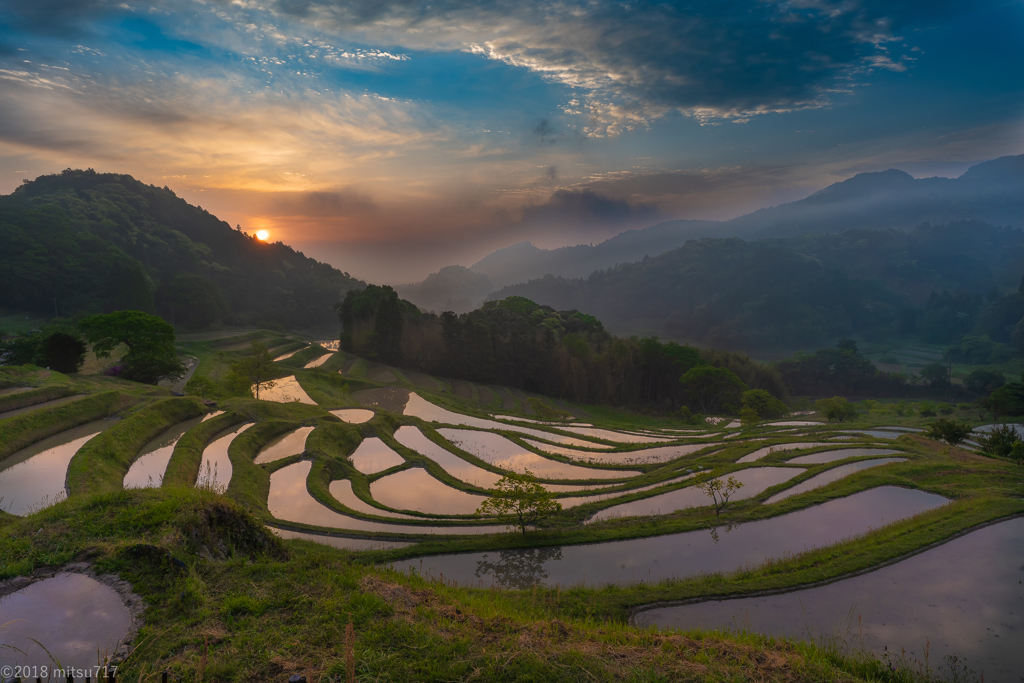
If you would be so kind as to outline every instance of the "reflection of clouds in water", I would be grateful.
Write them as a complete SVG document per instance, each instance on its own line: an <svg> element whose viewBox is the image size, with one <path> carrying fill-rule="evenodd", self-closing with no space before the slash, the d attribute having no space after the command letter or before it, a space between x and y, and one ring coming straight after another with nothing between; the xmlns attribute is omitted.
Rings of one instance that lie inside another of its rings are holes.
<svg viewBox="0 0 1024 683"><path fill-rule="evenodd" d="M549 576L544 566L546 562L562 560L562 550L559 546L553 548L540 548L500 551L496 562L490 560L490 555L486 554L477 563L475 574L477 578L482 579L491 576L502 588L525 589L541 583Z"/></svg>

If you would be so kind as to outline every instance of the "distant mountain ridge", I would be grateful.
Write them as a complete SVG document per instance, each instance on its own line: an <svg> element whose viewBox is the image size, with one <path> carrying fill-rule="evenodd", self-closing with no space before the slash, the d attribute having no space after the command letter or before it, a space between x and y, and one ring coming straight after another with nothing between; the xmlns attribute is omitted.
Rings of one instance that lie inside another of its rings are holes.
<svg viewBox="0 0 1024 683"><path fill-rule="evenodd" d="M975 220L998 226L1024 227L1024 155L1003 157L972 166L958 178L917 178L896 169L858 174L791 203L766 208L726 221L677 220L665 222L645 229L627 231L594 246L580 245L548 250L523 242L499 249L465 270L486 275L493 290L551 275L567 278L581 278L593 272L663 254L685 245L688 240L709 237L740 237L747 240L861 229L910 229L925 223L942 224ZM466 273L459 298L466 299L468 291L476 293L476 304L489 294L478 279L474 288L467 283L471 276ZM432 304L445 299L444 292L435 289ZM415 289L409 289L411 301L432 308L416 299Z"/></svg>

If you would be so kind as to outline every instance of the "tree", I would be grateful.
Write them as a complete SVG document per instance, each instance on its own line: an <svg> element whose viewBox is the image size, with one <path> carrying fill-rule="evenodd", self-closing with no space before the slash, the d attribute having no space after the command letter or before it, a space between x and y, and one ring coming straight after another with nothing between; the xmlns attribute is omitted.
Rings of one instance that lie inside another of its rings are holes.
<svg viewBox="0 0 1024 683"><path fill-rule="evenodd" d="M966 423L958 423L953 420L943 418L939 418L929 426L926 435L930 438L944 441L954 446L964 441L970 434L972 430L971 426Z"/></svg>
<svg viewBox="0 0 1024 683"><path fill-rule="evenodd" d="M991 431L986 434L980 434L977 439L982 451L991 455L1006 457L1010 456L1012 450L1015 444L1020 440L1014 427L1009 425L1003 424L994 427Z"/></svg>
<svg viewBox="0 0 1024 683"><path fill-rule="evenodd" d="M195 375L187 381L184 386L184 393L188 395L197 396L203 399L214 395L217 391L217 384L213 381L206 377Z"/></svg>
<svg viewBox="0 0 1024 683"><path fill-rule="evenodd" d="M78 326L92 346L97 358L108 358L113 350L123 343L129 349L122 361L124 368L120 375L126 379L148 384L155 384L163 379L177 379L185 375L186 369L177 356L174 331L170 324L157 317L134 309L90 316L80 321Z"/></svg>
<svg viewBox="0 0 1024 683"><path fill-rule="evenodd" d="M491 492L491 496L478 507L477 514L487 516L497 516L512 515L516 517L517 525L525 536L528 526L534 525L541 519L557 513L562 509L561 504L555 500L550 492L535 480L533 473L526 469L522 475L510 473L501 478Z"/></svg>
<svg viewBox="0 0 1024 683"><path fill-rule="evenodd" d="M771 395L768 391L761 389L754 389L743 392L741 400L743 409L751 411L760 418L769 418L769 419L781 417L787 413L789 409L785 403Z"/></svg>
<svg viewBox="0 0 1024 683"><path fill-rule="evenodd" d="M729 475L724 481L721 477L715 478L709 478L697 483L697 488L702 491L712 499L717 517L726 505L730 497L738 490L743 487L743 483L736 479L733 475Z"/></svg>
<svg viewBox="0 0 1024 683"><path fill-rule="evenodd" d="M698 404L704 414L713 412L727 402L736 403L747 387L737 375L728 369L706 365L700 365L690 369L680 377L680 381L692 400Z"/></svg>
<svg viewBox="0 0 1024 683"><path fill-rule="evenodd" d="M817 410L823 414L829 422L841 422L846 420L855 418L857 414L855 406L849 402L846 398L837 396L827 399L819 399L816 403Z"/></svg>
<svg viewBox="0 0 1024 683"><path fill-rule="evenodd" d="M252 391L258 401L260 389L270 389L277 385L271 378L276 371L272 355L264 344L257 340L252 340L250 347L250 355L231 365L228 377L228 383L240 393Z"/></svg>
<svg viewBox="0 0 1024 683"><path fill-rule="evenodd" d="M84 362L87 348L85 343L79 335L62 331L54 331L42 338L39 349L39 359L36 364L44 366L61 373L72 373L77 372Z"/></svg>
<svg viewBox="0 0 1024 683"><path fill-rule="evenodd" d="M1024 466L1024 441L1019 441L1019 440L1014 443L1009 456L1015 461L1016 461L1019 467Z"/></svg>
<svg viewBox="0 0 1024 683"><path fill-rule="evenodd" d="M1005 378L1002 373L994 370L982 369L976 369L967 375L964 381L964 386L970 390L982 394L987 394L1001 387L1006 383Z"/></svg>
<svg viewBox="0 0 1024 683"><path fill-rule="evenodd" d="M936 362L932 362L922 367L919 372L920 376L929 383L933 389L941 389L949 386L948 367L942 363Z"/></svg>

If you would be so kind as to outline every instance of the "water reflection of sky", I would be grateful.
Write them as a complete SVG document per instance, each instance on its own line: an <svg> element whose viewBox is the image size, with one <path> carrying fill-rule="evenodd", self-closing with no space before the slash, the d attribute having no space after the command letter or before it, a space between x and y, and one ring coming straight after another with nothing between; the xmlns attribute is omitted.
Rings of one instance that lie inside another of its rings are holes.
<svg viewBox="0 0 1024 683"><path fill-rule="evenodd" d="M908 657L923 662L927 642L931 668L949 666L942 657L953 653L966 659L966 665L989 681L1005 683L1019 680L1024 663L1024 517L991 525L888 567L824 586L772 596L719 601L656 609L639 614L636 621L641 625L655 624L664 627L745 629L766 634L818 639L839 634L852 647L862 647L881 657L884 648L896 653L906 650Z"/></svg>

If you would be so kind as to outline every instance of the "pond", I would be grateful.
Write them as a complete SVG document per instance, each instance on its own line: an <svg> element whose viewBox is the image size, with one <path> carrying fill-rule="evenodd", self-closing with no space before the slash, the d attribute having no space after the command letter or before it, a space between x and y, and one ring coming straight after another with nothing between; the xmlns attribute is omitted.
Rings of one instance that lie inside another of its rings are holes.
<svg viewBox="0 0 1024 683"><path fill-rule="evenodd" d="M103 419L71 429L38 442L13 454L0 462L0 509L17 516L23 516L57 503L67 497L66 483L68 467L76 452L92 438L117 423L116 419Z"/></svg>
<svg viewBox="0 0 1024 683"><path fill-rule="evenodd" d="M985 682L1006 683L1019 680L1022 669L1022 638L1024 618L1024 518L1019 517L982 528L924 552L868 573L822 586L776 595L655 608L637 614L636 621L641 626L746 630L773 635L819 640L837 637L855 648L863 648L878 656L906 651L908 660L924 662L927 643L931 668L946 667L945 679L952 678L945 656L953 654L965 659L967 667L984 676Z"/></svg>
<svg viewBox="0 0 1024 683"><path fill-rule="evenodd" d="M209 488L223 492L229 486L233 470L228 453L228 449L232 441L239 435L255 423L248 423L232 427L222 433L213 441L207 445L203 452L199 475L195 486L202 488Z"/></svg>
<svg viewBox="0 0 1024 683"><path fill-rule="evenodd" d="M385 506L401 510L409 510L438 515L471 515L486 500L486 496L471 494L449 486L430 475L425 469L414 467L377 479L370 484L371 497Z"/></svg>
<svg viewBox="0 0 1024 683"><path fill-rule="evenodd" d="M835 467L768 498L763 504L771 504L802 493L818 488L839 480L859 471L895 462L904 462L907 458L879 458L881 459L864 460L846 464Z"/></svg>
<svg viewBox="0 0 1024 683"><path fill-rule="evenodd" d="M0 598L0 623L4 623L2 643L20 649L25 655L11 649L0 648L0 665L52 665L51 655L65 667L85 668L97 665L97 650L112 656L131 627L131 613L115 590L91 577L76 573L63 573L50 578L34 582L23 589Z"/></svg>
<svg viewBox="0 0 1024 683"><path fill-rule="evenodd" d="M377 437L371 437L363 440L349 457L354 467L364 474L374 474L405 463L405 459Z"/></svg>
<svg viewBox="0 0 1024 683"><path fill-rule="evenodd" d="M504 532L505 527L500 525L460 526L443 527L439 526L421 526L392 524L360 519L336 512L317 501L308 491L306 481L313 465L311 461L303 461L283 467L271 474L268 507L271 514L279 520L300 523L332 529L374 532L382 534L427 534L472 535Z"/></svg>
<svg viewBox="0 0 1024 683"><path fill-rule="evenodd" d="M328 411L333 415L339 418L344 422L352 424L361 424L367 422L375 416L375 412L368 409L340 409Z"/></svg>
<svg viewBox="0 0 1024 683"><path fill-rule="evenodd" d="M203 418L195 418L175 426L165 432L145 445L130 467L123 480L123 488L152 488L161 486L165 471L178 441L189 429L203 421Z"/></svg>
<svg viewBox="0 0 1024 683"><path fill-rule="evenodd" d="M356 496L353 490L351 481L346 479L332 481L329 486L329 491L334 498L354 512L391 518L416 519L416 517L377 508L369 504Z"/></svg>
<svg viewBox="0 0 1024 683"><path fill-rule="evenodd" d="M645 515L662 515L689 508L711 505L712 499L694 485L673 491L611 507L598 512L591 518L591 522L622 517ZM732 475L743 485L729 500L735 501L753 497L771 487L782 483L804 472L802 468L780 467L759 467L740 470L718 478L723 480Z"/></svg>
<svg viewBox="0 0 1024 683"><path fill-rule="evenodd" d="M532 447L550 454L561 455L574 460L585 462L627 465L635 465L664 463L694 452L720 444L716 443L704 443L657 447L639 450L622 452L590 452L559 446L544 443L530 439L523 440Z"/></svg>
<svg viewBox="0 0 1024 683"><path fill-rule="evenodd" d="M618 470L606 470L582 467L548 459L524 448L500 435L489 432L443 428L438 430L439 434L461 449L490 464L505 470L520 472L528 469L539 479L573 479L578 480L601 479L623 479L642 474L638 471Z"/></svg>
<svg viewBox="0 0 1024 683"><path fill-rule="evenodd" d="M273 439L262 448L254 459L254 464L265 464L296 455L301 455L305 450L305 444L309 434L316 428L312 426L304 426L288 432Z"/></svg>
<svg viewBox="0 0 1024 683"><path fill-rule="evenodd" d="M490 585L495 582L506 588L527 588L536 584L551 586L624 584L659 581L714 572L728 572L759 565L769 559L786 557L812 549L827 546L948 503L943 497L918 491L894 487L880 487L784 515L728 527L622 541L548 548L439 555L402 561L392 565L402 571L416 570L422 575L446 577L463 585Z"/></svg>
<svg viewBox="0 0 1024 683"><path fill-rule="evenodd" d="M856 448L820 452L794 458L787 461L790 464L825 464L848 458L857 457L892 455L900 455L901 451L886 449Z"/></svg>
<svg viewBox="0 0 1024 683"><path fill-rule="evenodd" d="M269 401L281 403L288 403L297 402L312 405L317 405L300 385L294 375L273 380L275 386L269 387L262 384L259 391L259 400ZM252 393L255 397L255 385Z"/></svg>
<svg viewBox="0 0 1024 683"><path fill-rule="evenodd" d="M453 477L474 486L486 489L492 488L501 479L501 475L477 466L448 451L427 438L418 428L410 426L401 426L394 434L395 439L404 446L432 460Z"/></svg>
<svg viewBox="0 0 1024 683"><path fill-rule="evenodd" d="M825 446L829 445L828 443L814 442L797 442L791 443L777 444L761 448L740 458L737 462L743 464L757 461L770 454L784 452L806 448Z"/></svg>

